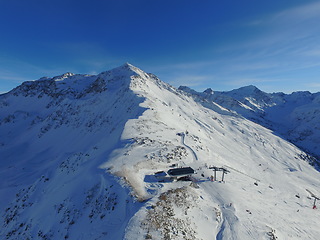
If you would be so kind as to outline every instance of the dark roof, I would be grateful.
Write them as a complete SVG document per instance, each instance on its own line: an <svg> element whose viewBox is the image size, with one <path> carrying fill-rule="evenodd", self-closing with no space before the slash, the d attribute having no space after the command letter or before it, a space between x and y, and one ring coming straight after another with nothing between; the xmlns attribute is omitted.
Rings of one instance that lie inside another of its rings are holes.
<svg viewBox="0 0 320 240"><path fill-rule="evenodd" d="M168 170L168 174L172 176L176 176L185 175L194 174L194 170L190 167L185 167L183 168L178 168L170 169Z"/></svg>

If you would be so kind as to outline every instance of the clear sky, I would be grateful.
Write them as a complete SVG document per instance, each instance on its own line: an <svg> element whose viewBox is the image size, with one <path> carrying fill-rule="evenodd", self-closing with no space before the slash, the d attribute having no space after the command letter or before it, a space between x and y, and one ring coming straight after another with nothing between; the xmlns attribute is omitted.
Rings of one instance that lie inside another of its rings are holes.
<svg viewBox="0 0 320 240"><path fill-rule="evenodd" d="M248 85L254 85L266 92L287 92L305 90L316 92L320 91L320 1L310 0L163 0L17 0L0 0L0 92L5 92L28 80L36 80L43 76L52 77L67 72L96 74L128 62L144 70L155 74L164 81L176 86L185 85L200 91L210 87L214 90L229 90Z"/></svg>

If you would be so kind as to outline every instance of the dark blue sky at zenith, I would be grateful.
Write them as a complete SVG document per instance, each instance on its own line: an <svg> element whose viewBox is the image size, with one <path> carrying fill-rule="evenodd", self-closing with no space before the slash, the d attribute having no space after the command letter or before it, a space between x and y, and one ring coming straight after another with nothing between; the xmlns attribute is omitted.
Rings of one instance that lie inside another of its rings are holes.
<svg viewBox="0 0 320 240"><path fill-rule="evenodd" d="M181 0L162 1L152 0L94 0L88 1L62 0L0 0L0 93L8 91L25 81L38 79L44 76L52 77L67 72L96 74L128 62L147 72L152 72L161 79L175 86L185 85L200 91L210 87L214 90L229 90L247 85L254 85L267 92L288 92L306 90L313 92L320 92L320 1L302 0L263 1L259 0L203 0L199 1Z"/></svg>

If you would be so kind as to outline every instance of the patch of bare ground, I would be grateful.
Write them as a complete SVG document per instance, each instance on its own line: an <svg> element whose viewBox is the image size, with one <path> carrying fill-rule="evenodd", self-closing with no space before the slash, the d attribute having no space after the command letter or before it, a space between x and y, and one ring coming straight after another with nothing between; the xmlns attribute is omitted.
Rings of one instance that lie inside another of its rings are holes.
<svg viewBox="0 0 320 240"><path fill-rule="evenodd" d="M142 223L142 228L146 229L147 235L146 233L145 239L157 239L152 236L159 236L160 233L163 239L169 240L170 239L182 239L191 240L198 239L196 236L196 227L188 215L189 210L194 207L196 207L196 202L198 198L194 191L191 187L183 187L181 188L173 189L161 194L159 197L157 202L148 210L146 218Z"/></svg>

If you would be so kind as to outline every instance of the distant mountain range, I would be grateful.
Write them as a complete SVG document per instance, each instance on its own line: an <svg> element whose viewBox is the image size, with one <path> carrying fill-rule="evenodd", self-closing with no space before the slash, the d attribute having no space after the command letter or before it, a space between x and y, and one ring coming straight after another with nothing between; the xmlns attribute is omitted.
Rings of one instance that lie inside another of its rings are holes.
<svg viewBox="0 0 320 240"><path fill-rule="evenodd" d="M120 67L94 75L68 73L54 77L25 82L8 93L0 95L0 239L82 240L93 239L125 239L129 240L152 239L318 239L320 234L318 202L314 203L320 195L320 175L317 157L319 156L319 93L299 92L288 95L281 93L268 94L250 86L227 92L216 92L210 89L200 93L186 87L174 88L153 75L127 63Z"/></svg>
<svg viewBox="0 0 320 240"><path fill-rule="evenodd" d="M224 92L214 91L209 88L203 92L197 92L187 87L183 86L179 87L179 89L190 94L196 99L206 105L213 103L219 104L221 106L261 125L272 130L277 134L288 140L308 152L315 157L320 158L320 93L300 92L295 92L291 94L277 93L266 93L251 85L230 91Z"/></svg>

